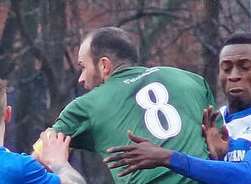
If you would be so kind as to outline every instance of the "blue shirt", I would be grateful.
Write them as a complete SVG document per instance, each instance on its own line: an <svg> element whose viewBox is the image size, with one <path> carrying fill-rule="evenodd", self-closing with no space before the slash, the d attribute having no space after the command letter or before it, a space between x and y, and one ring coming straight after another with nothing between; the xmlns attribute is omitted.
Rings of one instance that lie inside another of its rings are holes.
<svg viewBox="0 0 251 184"><path fill-rule="evenodd" d="M0 147L0 184L60 184L60 180L59 177L52 173L49 173L40 163L30 156L21 154L19 154L7 151L4 147Z"/></svg>
<svg viewBox="0 0 251 184"><path fill-rule="evenodd" d="M174 152L171 158L169 166L170 168L178 173L202 183L209 184L251 184L251 108L246 109L229 115L227 107L220 108L223 116L224 122L229 134L228 150L223 161L207 160L201 159L184 154L176 152Z"/></svg>
<svg viewBox="0 0 251 184"><path fill-rule="evenodd" d="M200 159L195 157L189 156L185 154L177 152L174 152L171 158L169 168L176 172L192 179L200 182L204 184L251 184L251 151L248 151L245 156L243 160L239 162L231 162L211 160Z"/></svg>
<svg viewBox="0 0 251 184"><path fill-rule="evenodd" d="M228 111L228 108L225 106L220 109L220 110L223 117L224 123L228 131L229 137L227 154L225 156L224 160L227 161L232 161L232 162L236 161L240 161L244 159L246 152L250 150L251 144L251 108L248 108L238 112L230 114Z"/></svg>

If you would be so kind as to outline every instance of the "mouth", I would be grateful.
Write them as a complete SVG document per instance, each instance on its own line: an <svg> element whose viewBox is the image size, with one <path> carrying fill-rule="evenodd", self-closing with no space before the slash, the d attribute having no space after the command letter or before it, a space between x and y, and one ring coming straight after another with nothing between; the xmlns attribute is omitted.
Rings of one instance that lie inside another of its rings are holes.
<svg viewBox="0 0 251 184"><path fill-rule="evenodd" d="M233 87L235 88L230 88L228 91L229 94L234 95L239 95L240 94L244 91L243 88L237 87Z"/></svg>

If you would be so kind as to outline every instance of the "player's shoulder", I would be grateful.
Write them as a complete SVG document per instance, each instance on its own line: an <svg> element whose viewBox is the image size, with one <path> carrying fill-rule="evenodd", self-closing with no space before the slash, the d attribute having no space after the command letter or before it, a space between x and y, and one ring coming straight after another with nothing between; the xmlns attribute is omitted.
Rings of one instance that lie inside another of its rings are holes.
<svg viewBox="0 0 251 184"><path fill-rule="evenodd" d="M0 173L1 179L0 183L10 183L8 184L17 183L23 183L23 163L21 158L22 156L16 153L10 152L4 148L0 148L0 164L1 162Z"/></svg>
<svg viewBox="0 0 251 184"><path fill-rule="evenodd" d="M15 166L19 166L17 165L22 164L23 158L24 156L20 154L13 152L12 152L5 148L1 148L0 155L1 164L2 163L10 163L11 166L13 162L13 167Z"/></svg>
<svg viewBox="0 0 251 184"><path fill-rule="evenodd" d="M83 106L83 105L87 107L92 104L93 104L93 102L99 99L101 95L104 91L103 89L103 85L96 87L90 91L86 93L81 96L75 98L72 102L73 103L78 104L82 106Z"/></svg>
<svg viewBox="0 0 251 184"><path fill-rule="evenodd" d="M24 155L8 151L7 149L1 149L0 152L0 161L1 165L0 170L0 175L5 176L2 180L10 182L10 183L18 180L18 182L22 182L21 180L23 180L23 174L25 167L25 163L26 161L31 159L31 157L27 155Z"/></svg>
<svg viewBox="0 0 251 184"><path fill-rule="evenodd" d="M195 73L187 70L179 69L181 68L171 67L166 66L164 67L157 67L161 70L159 71L166 71L171 72L182 75L186 75L192 77L197 78L201 80L201 79L205 79L200 75Z"/></svg>
<svg viewBox="0 0 251 184"><path fill-rule="evenodd" d="M18 153L12 152L6 149L5 151L1 151L0 155L1 163L7 163L14 168L18 168L23 169L22 167L25 167L25 164L33 162L37 162L33 157L24 153L20 154Z"/></svg>
<svg viewBox="0 0 251 184"><path fill-rule="evenodd" d="M206 82L204 78L200 75L192 72L190 71L185 70L173 67L158 67L161 73L161 74L166 76L166 78L176 79L178 82L178 79L182 80L179 82L185 81L189 81L193 83L198 83L196 84L202 85L204 86Z"/></svg>

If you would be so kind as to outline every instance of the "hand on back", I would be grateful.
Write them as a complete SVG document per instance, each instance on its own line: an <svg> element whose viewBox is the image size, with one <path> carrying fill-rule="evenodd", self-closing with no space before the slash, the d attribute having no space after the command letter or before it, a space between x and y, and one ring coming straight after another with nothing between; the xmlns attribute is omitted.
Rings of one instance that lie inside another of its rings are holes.
<svg viewBox="0 0 251 184"><path fill-rule="evenodd" d="M40 138L42 145L41 152L37 155L40 162L45 165L48 169L53 170L52 167L57 167L64 166L67 162L68 164L69 151L70 137L65 135L61 133L57 133L51 129L47 129L46 131L41 133Z"/></svg>
<svg viewBox="0 0 251 184"><path fill-rule="evenodd" d="M126 167L120 174L119 172L119 176L124 176L128 174L137 170L144 169L148 169L157 167L162 166L167 166L168 162L169 154L170 156L171 152L151 143L146 139L137 136L129 132L128 134L128 138L134 143L129 145L124 146L112 147L107 150L108 151L106 152L113 153L113 155L104 159L104 162L107 163L114 162L109 165L109 168L115 168L123 166L127 166Z"/></svg>

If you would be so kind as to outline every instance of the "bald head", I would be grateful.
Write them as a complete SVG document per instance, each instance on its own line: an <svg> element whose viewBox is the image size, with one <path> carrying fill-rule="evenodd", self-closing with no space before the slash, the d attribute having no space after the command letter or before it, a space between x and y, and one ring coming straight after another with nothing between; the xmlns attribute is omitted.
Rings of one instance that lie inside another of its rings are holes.
<svg viewBox="0 0 251 184"><path fill-rule="evenodd" d="M93 59L94 62L98 61L99 58L105 56L109 57L114 60L112 61L115 62L125 62L128 64L133 65L138 62L138 56L137 49L134 44L130 38L128 33L122 29L114 27L104 27L95 30L89 33L83 43L81 47L83 47L83 44L88 44L86 45L90 50L90 54Z"/></svg>
<svg viewBox="0 0 251 184"><path fill-rule="evenodd" d="M127 67L132 66L138 62L138 57L137 50L131 39L129 37L128 33L123 30L119 28L113 27L103 27L105 28L100 28L93 31L88 34L81 45L78 58L78 62L82 70L81 74L79 78L79 83L88 90L90 90L100 85L109 78L114 71Z"/></svg>

